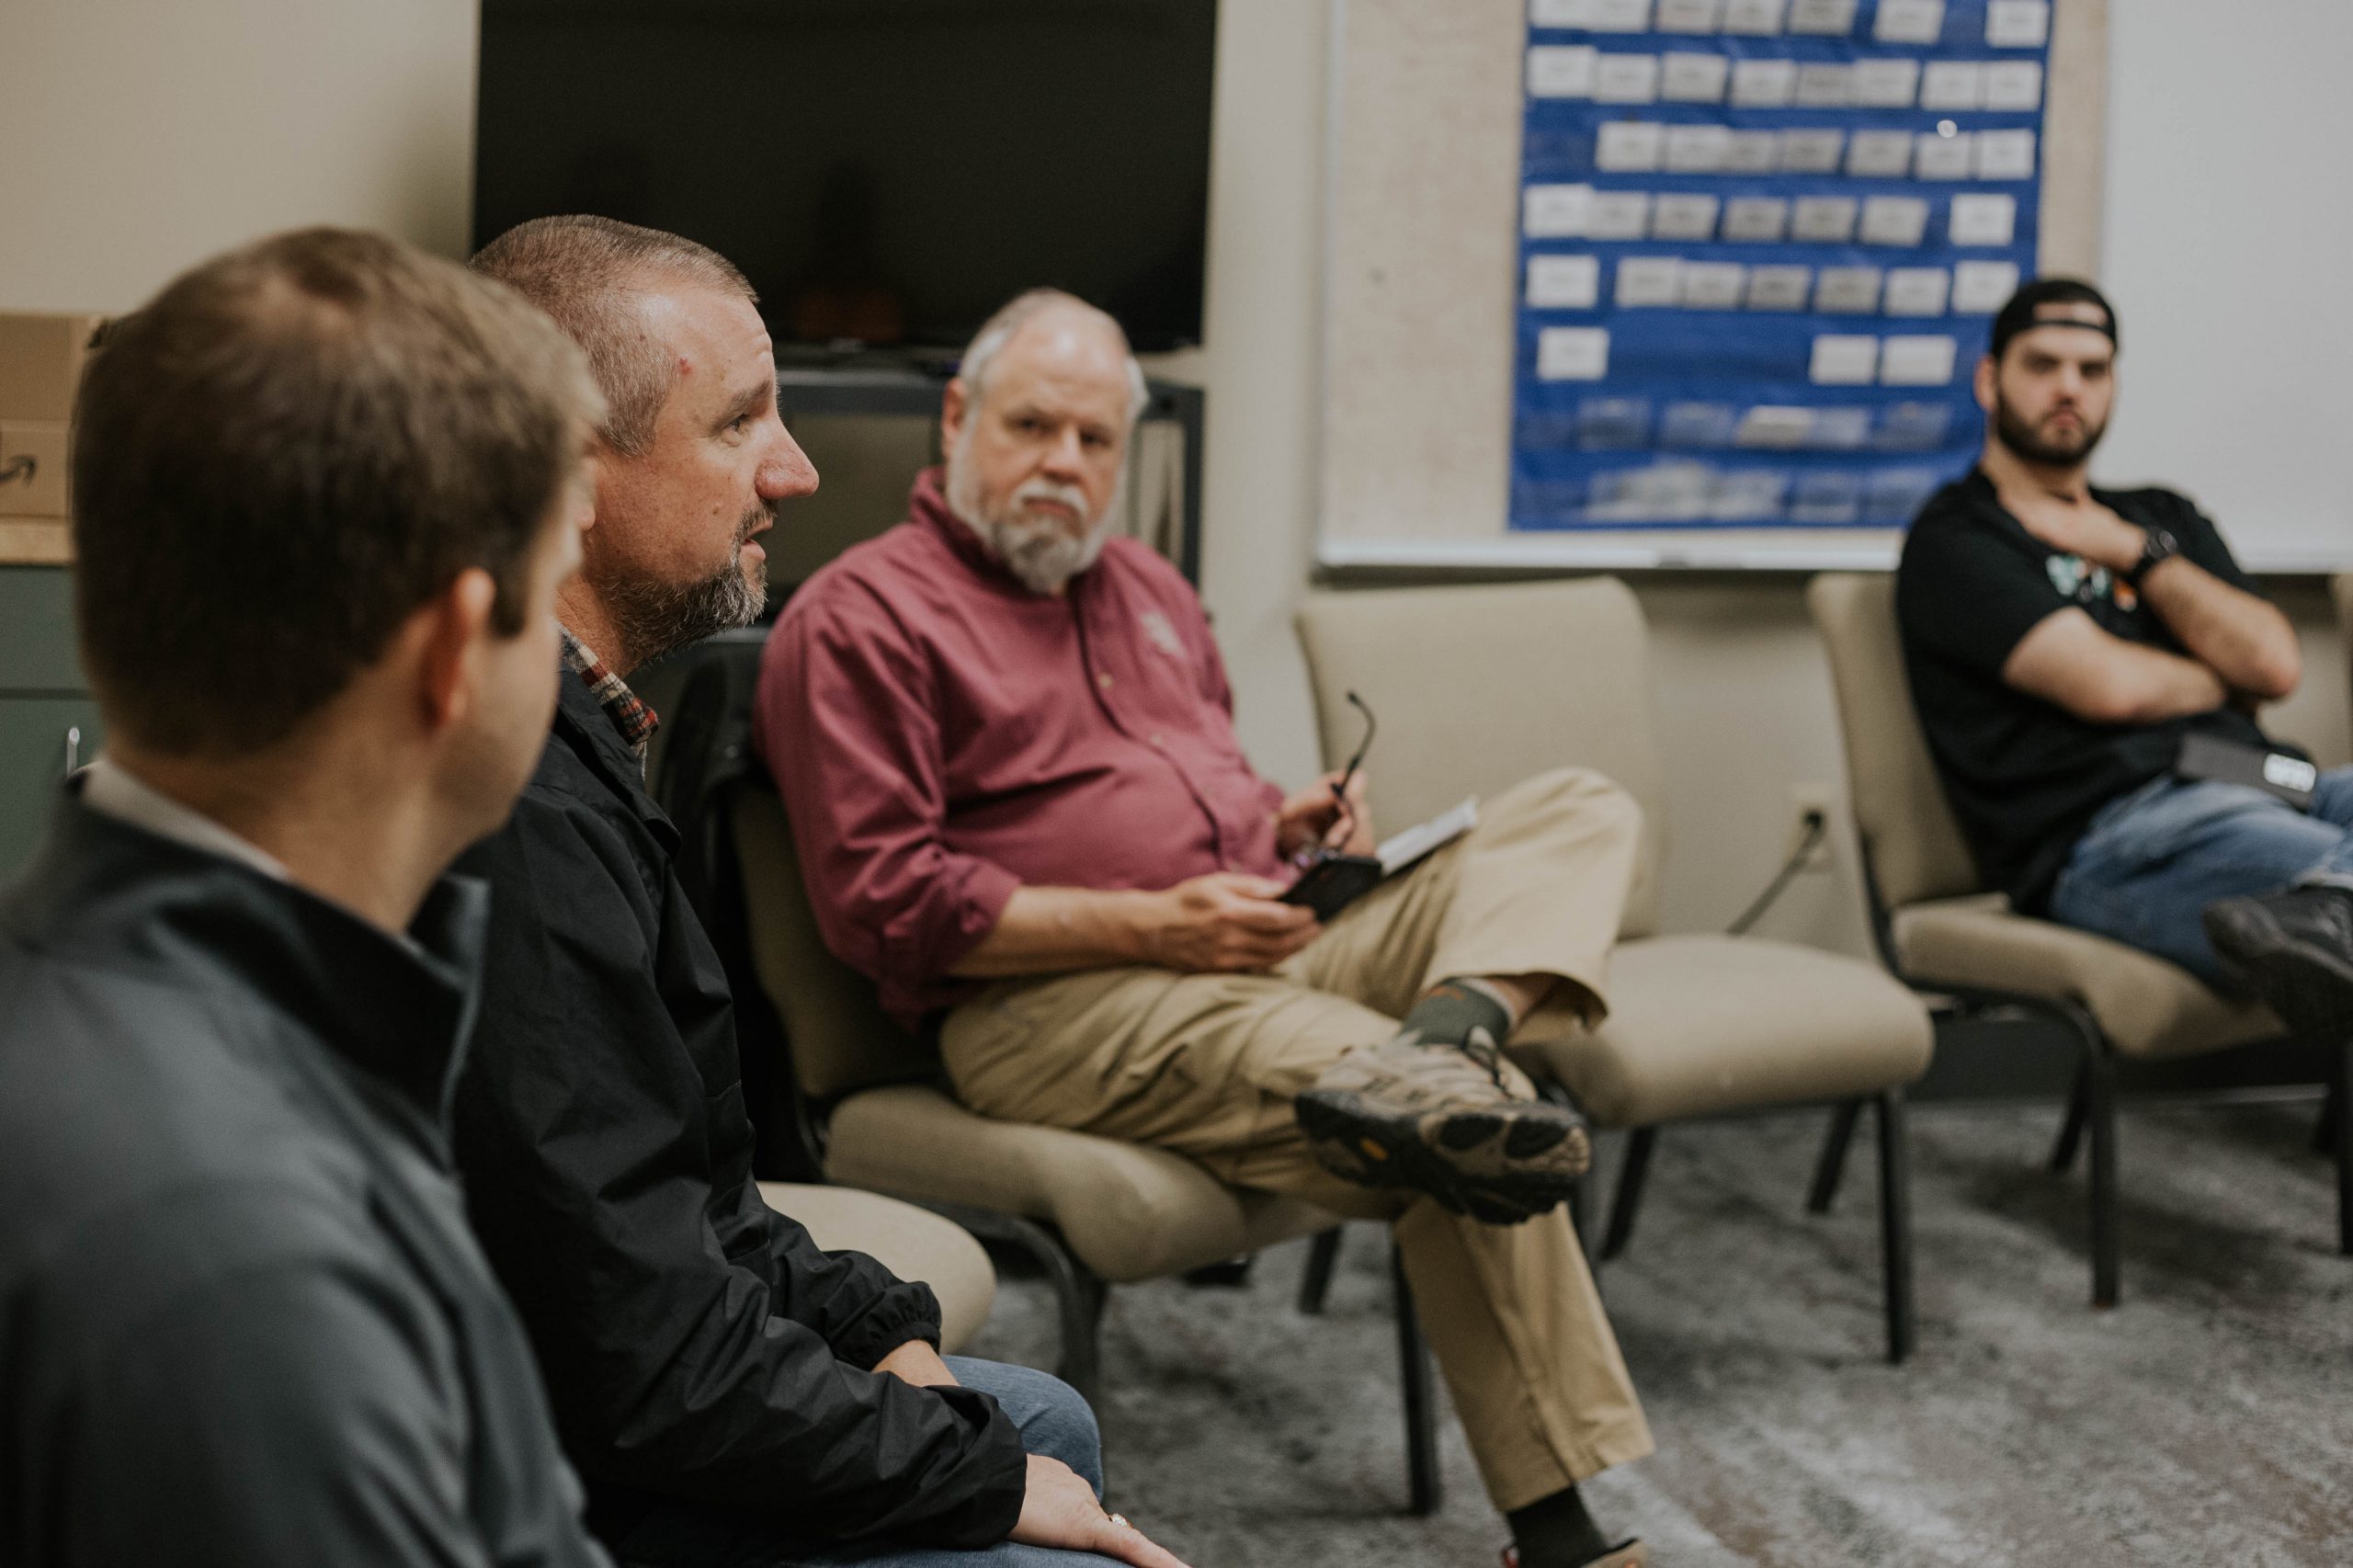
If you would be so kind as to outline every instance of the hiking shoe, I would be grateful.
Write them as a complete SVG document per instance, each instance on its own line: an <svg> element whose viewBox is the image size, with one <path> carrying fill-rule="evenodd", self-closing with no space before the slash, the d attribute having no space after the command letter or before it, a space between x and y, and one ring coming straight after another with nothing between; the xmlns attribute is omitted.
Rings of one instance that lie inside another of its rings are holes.
<svg viewBox="0 0 2353 1568"><path fill-rule="evenodd" d="M2203 926L2217 954L2243 975L2255 991L2299 1036L2336 1044L2353 1039L2353 892L2335 886L2299 886L2267 894L2218 901L2202 911Z"/></svg>
<svg viewBox="0 0 2353 1568"><path fill-rule="evenodd" d="M1481 1030L1463 1045L1427 1042L1413 1034L1347 1051L1294 1100L1298 1119L1314 1159L1329 1172L1361 1186L1414 1188L1450 1210L1490 1223L1514 1224L1547 1211L1568 1198L1591 1162L1591 1146L1583 1119L1571 1109L1538 1099L1531 1083Z"/></svg>

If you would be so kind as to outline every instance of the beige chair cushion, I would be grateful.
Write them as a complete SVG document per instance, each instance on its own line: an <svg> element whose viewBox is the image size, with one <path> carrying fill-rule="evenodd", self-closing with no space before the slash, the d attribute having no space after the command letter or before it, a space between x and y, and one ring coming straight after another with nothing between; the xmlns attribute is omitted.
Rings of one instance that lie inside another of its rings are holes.
<svg viewBox="0 0 2353 1568"><path fill-rule="evenodd" d="M1880 895L1890 907L1974 892L1980 886L1975 867L1948 803L1912 701L1898 631L1893 574L1824 574L1812 580L1807 601L1827 652L1845 744L1851 805L1859 838L1870 857Z"/></svg>
<svg viewBox="0 0 2353 1568"><path fill-rule="evenodd" d="M1156 1278L1228 1258L1338 1223L1339 1216L1299 1200L1226 1187L1189 1160L1166 1151L1063 1130L991 1119L961 1108L935 1087L906 1085L867 1090L841 1103L831 1119L826 1171L830 1179L919 1199L954 1203L1052 1222L1081 1262L1108 1281L1126 1282Z"/></svg>
<svg viewBox="0 0 2353 1568"><path fill-rule="evenodd" d="M938 1215L893 1199L845 1187L764 1182L758 1187L768 1207L803 1224L820 1247L829 1251L857 1251L873 1257L901 1278L929 1284L939 1302L942 1315L941 1350L950 1353L971 1339L987 1318L995 1292L995 1271L980 1244L960 1226Z"/></svg>
<svg viewBox="0 0 2353 1568"><path fill-rule="evenodd" d="M1644 808L1643 849L1620 928L1623 937L1645 936L1655 930L1660 866L1666 844L1663 770L1654 738L1645 625L1634 595L1615 578L1598 578L1524 585L1314 593L1303 604L1296 623L1312 677L1326 766L1340 767L1360 739L1361 719L1344 695L1355 689L1378 717L1381 734L1366 764L1378 830L1385 835L1426 820L1474 793L1491 797L1534 775L1571 765L1600 771L1631 794ZM1509 699L1509 721L1497 718Z"/></svg>
<svg viewBox="0 0 2353 1568"><path fill-rule="evenodd" d="M1906 973L1921 983L1976 987L2078 1003L2088 1010L2119 1052L2128 1056L2156 1057L2197 1054L2279 1035L2284 1026L2265 1007L2225 1000L2187 971L2158 958L2089 932L2012 913L1998 894L1923 903L1897 912L1893 923L1895 946Z"/></svg>
<svg viewBox="0 0 2353 1568"><path fill-rule="evenodd" d="M1926 1071L1932 1051L1932 1028L1922 1000L1875 966L1809 947L1751 937L1696 935L1663 937L1623 944L1612 952L1609 983L1611 1013L1599 1030L1530 1047L1599 1125L1638 1126L1769 1105L1853 1098L1915 1080Z"/></svg>

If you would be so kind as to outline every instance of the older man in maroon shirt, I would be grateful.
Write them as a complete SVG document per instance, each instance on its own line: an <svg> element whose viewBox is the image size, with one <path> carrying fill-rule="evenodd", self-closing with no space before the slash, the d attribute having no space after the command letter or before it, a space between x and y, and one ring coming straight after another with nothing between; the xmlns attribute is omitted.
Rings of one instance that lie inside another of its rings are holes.
<svg viewBox="0 0 2353 1568"><path fill-rule="evenodd" d="M824 939L911 1028L935 1029L956 1092L977 1111L1168 1146L1233 1183L1336 1199L1391 1187L1406 1271L1493 1497L1509 1516L1522 1568L1642 1562L1640 1543L1610 1544L1586 1514L1575 1483L1650 1449L1650 1439L1576 1240L1557 1205L1589 1155L1574 1115L1539 1098L1499 1046L1531 1012L1596 1019L1605 1008L1606 960L1632 869L1638 814L1625 795L1588 773L1547 774L1483 804L1478 826L1330 923L1279 899L1303 850L1371 847L1362 789L1342 802L1331 777L1290 796L1254 773L1233 736L1228 680L1195 593L1160 556L1107 530L1143 382L1116 323L1070 296L1041 290L1014 301L981 331L945 397L946 467L918 479L908 521L824 568L794 598L765 653L755 741L783 792Z"/></svg>

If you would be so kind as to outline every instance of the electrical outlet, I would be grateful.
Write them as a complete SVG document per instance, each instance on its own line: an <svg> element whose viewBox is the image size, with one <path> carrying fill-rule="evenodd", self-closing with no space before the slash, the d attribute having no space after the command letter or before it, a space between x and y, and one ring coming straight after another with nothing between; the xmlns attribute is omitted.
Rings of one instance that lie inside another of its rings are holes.
<svg viewBox="0 0 2353 1568"><path fill-rule="evenodd" d="M1812 819L1818 815L1823 826L1799 869L1810 872L1827 871L1834 865L1829 828L1833 819L1833 794L1829 786L1818 783L1801 783L1791 787L1790 808L1782 857L1784 863L1797 856L1807 836Z"/></svg>

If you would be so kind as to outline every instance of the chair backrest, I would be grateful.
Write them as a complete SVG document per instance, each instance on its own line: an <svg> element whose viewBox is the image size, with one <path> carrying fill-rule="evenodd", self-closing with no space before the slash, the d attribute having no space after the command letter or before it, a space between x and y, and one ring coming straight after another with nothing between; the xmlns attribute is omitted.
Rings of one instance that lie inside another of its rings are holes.
<svg viewBox="0 0 2353 1568"><path fill-rule="evenodd" d="M880 1008L872 983L840 960L824 944L807 892L785 808L774 790L763 779L738 785L733 801L734 836L741 866L746 931L754 969L783 1023L795 1081L803 1096L821 1104L859 1088L932 1078L938 1071L938 1056Z"/></svg>
<svg viewBox="0 0 2353 1568"><path fill-rule="evenodd" d="M1644 845L1620 934L1637 937L1655 931L1660 869L1666 835L1663 778L1653 718L1645 622L1632 592L1613 577L1524 585L1320 592L1310 595L1296 620L1311 674L1326 766L1338 766L1358 743L1361 722L1345 694L1356 690L1377 715L1381 735L1367 763L1379 826L1386 834L1427 819L1472 793L1490 797L1533 774L1572 765L1605 773L1644 807Z"/></svg>
<svg viewBox="0 0 2353 1568"><path fill-rule="evenodd" d="M1824 574L1809 584L1808 605L1826 651L1839 712L1853 814L1881 903L1888 911L1927 899L1980 892L1981 879L1953 816L1914 707L1902 653L1893 574Z"/></svg>

